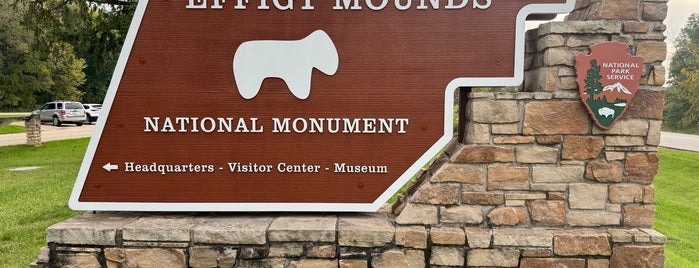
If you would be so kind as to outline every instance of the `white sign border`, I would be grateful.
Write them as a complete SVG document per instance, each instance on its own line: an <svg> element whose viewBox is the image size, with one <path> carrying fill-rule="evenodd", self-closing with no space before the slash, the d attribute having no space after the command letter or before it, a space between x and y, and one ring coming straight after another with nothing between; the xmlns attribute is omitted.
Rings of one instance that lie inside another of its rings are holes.
<svg viewBox="0 0 699 268"><path fill-rule="evenodd" d="M140 202L80 202L79 198L84 185L98 145L125 69L149 0L140 0L134 15L104 101L102 111L103 116L98 120L96 128L92 135L75 184L69 200L69 207L74 210L121 211L187 211L250 212L254 211L263 212L279 211L314 212L373 212L379 209L426 164L446 146L453 138L453 96L457 89L461 87L516 86L521 84L523 80L525 29L525 22L528 15L535 14L555 14L571 12L575 6L575 0L568 0L562 4L530 4L521 9L516 18L514 77L504 78L456 78L447 85L445 93L444 135L412 165L373 203L162 203Z"/></svg>

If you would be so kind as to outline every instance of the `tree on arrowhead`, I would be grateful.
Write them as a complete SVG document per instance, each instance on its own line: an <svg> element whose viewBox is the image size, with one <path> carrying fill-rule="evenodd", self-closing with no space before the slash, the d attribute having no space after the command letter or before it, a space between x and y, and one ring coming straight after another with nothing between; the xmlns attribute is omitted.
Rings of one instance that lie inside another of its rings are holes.
<svg viewBox="0 0 699 268"><path fill-rule="evenodd" d="M603 87L600 81L601 79L600 71L600 67L597 63L597 60L593 59L590 63L590 69L588 69L587 74L585 80L585 84L586 94L591 98L593 98L595 94L600 93Z"/></svg>

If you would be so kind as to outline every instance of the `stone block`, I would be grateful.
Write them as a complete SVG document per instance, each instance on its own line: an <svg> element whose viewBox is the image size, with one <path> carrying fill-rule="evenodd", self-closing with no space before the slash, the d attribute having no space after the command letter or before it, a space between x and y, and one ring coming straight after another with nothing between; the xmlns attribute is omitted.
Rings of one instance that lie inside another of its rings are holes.
<svg viewBox="0 0 699 268"><path fill-rule="evenodd" d="M536 200L534 200L529 202L529 207L530 215L532 223L536 225L547 226L564 226L566 221L565 201Z"/></svg>
<svg viewBox="0 0 699 268"><path fill-rule="evenodd" d="M545 50L543 54L543 60L545 66L554 66L558 65L575 66L574 56L574 51L566 47L556 47L550 48Z"/></svg>
<svg viewBox="0 0 699 268"><path fill-rule="evenodd" d="M431 240L433 244L444 245L465 245L466 241L464 230L460 228L454 227L433 227L430 231Z"/></svg>
<svg viewBox="0 0 699 268"><path fill-rule="evenodd" d="M465 231L466 238L469 248L489 248L491 243L491 239L492 235L489 231L478 227L466 227L464 231Z"/></svg>
<svg viewBox="0 0 699 268"><path fill-rule="evenodd" d="M581 183L579 184L571 184L569 187L569 207L572 209L599 209L601 210L605 209L606 202L608 198L608 188L606 184L593 184Z"/></svg>
<svg viewBox="0 0 699 268"><path fill-rule="evenodd" d="M516 148L515 156L516 154L516 160L518 163L531 164L553 164L557 163L558 159L559 152L558 148L542 146L520 146ZM532 141L535 138L531 137Z"/></svg>
<svg viewBox="0 0 699 268"><path fill-rule="evenodd" d="M527 215L526 208L520 207L502 207L493 209L487 216L490 224L497 226L512 226L527 223Z"/></svg>
<svg viewBox="0 0 699 268"><path fill-rule="evenodd" d="M507 200L533 200L546 199L546 193L536 192L509 192L505 194L506 201Z"/></svg>
<svg viewBox="0 0 699 268"><path fill-rule="evenodd" d="M158 241L162 242L166 241L170 242L175 241L179 241L190 242L190 231L192 227L201 222L201 220L190 216L162 216L156 215L142 217L135 221L125 225L122 228L122 238L126 241Z"/></svg>
<svg viewBox="0 0 699 268"><path fill-rule="evenodd" d="M664 267L664 246L645 246L623 245L615 248L610 260L610 267L629 268L645 268Z"/></svg>
<svg viewBox="0 0 699 268"><path fill-rule="evenodd" d="M74 254L64 254L57 256L54 261L55 265L59 267L74 267L78 268L85 267L102 267L95 253L76 253ZM49 267L47 266L39 266L42 267Z"/></svg>
<svg viewBox="0 0 699 268"><path fill-rule="evenodd" d="M652 205L624 205L622 208L624 226L633 227L641 227L652 228L655 217L656 206Z"/></svg>
<svg viewBox="0 0 699 268"><path fill-rule="evenodd" d="M484 213L481 207L477 206L461 205L463 206L459 206L441 207L441 223L457 223L471 225L478 225L484 221Z"/></svg>
<svg viewBox="0 0 699 268"><path fill-rule="evenodd" d="M484 170L483 166L479 165L467 165L446 163L430 178L430 182L455 182L471 184L481 184L485 182L484 175Z"/></svg>
<svg viewBox="0 0 699 268"><path fill-rule="evenodd" d="M467 267L517 267L519 264L520 251L516 249L470 249L467 254Z"/></svg>
<svg viewBox="0 0 699 268"><path fill-rule="evenodd" d="M597 19L614 20L619 19L634 20L638 19L639 7L638 0L602 0L598 9L595 9L597 16L593 16L593 18Z"/></svg>
<svg viewBox="0 0 699 268"><path fill-rule="evenodd" d="M494 137L493 142L495 144L509 144L513 145L520 144L527 144L534 143L535 139L535 137L531 136L496 136L498 137Z"/></svg>
<svg viewBox="0 0 699 268"><path fill-rule="evenodd" d="M628 118L637 118L661 120L663 118L664 98L664 91L660 90L655 90L640 88L629 106L625 116Z"/></svg>
<svg viewBox="0 0 699 268"><path fill-rule="evenodd" d="M46 239L48 243L68 244L77 245L98 245L111 246L116 245L117 233L118 229L138 219L137 214L119 213L105 213L91 214L87 213L82 215L71 218L53 225L46 229Z"/></svg>
<svg viewBox="0 0 699 268"><path fill-rule="evenodd" d="M649 129L648 134L646 140L646 144L652 146L659 146L660 142L661 129L662 125L662 121L650 121L649 124Z"/></svg>
<svg viewBox="0 0 699 268"><path fill-rule="evenodd" d="M612 182L621 182L623 175L623 167L621 162L590 162L587 167L585 178L587 179L605 183Z"/></svg>
<svg viewBox="0 0 699 268"><path fill-rule="evenodd" d="M607 259L588 259L588 268L609 268L610 266L609 260Z"/></svg>
<svg viewBox="0 0 699 268"><path fill-rule="evenodd" d="M462 194L462 204L471 205L484 205L486 206L491 205L495 206L504 204L504 193L494 193L490 192L486 193L476 192L466 192Z"/></svg>
<svg viewBox="0 0 699 268"><path fill-rule="evenodd" d="M551 136L537 136L536 139L537 143L541 144L542 145L550 145L561 144L563 141L563 137L560 135L553 135Z"/></svg>
<svg viewBox="0 0 699 268"><path fill-rule="evenodd" d="M593 134L598 135L602 134L609 135L615 135L638 136L646 136L649 128L648 121L643 119L636 119L631 118L619 120L614 126L614 127L608 130L603 130L596 126L593 129Z"/></svg>
<svg viewBox="0 0 699 268"><path fill-rule="evenodd" d="M333 260L323 259L303 259L301 260L295 260L290 262L289 267L290 268L337 268L339 263L338 260L332 259Z"/></svg>
<svg viewBox="0 0 699 268"><path fill-rule="evenodd" d="M523 258L519 267L522 268L530 268L553 267L578 268L585 268L585 259L573 258Z"/></svg>
<svg viewBox="0 0 699 268"><path fill-rule="evenodd" d="M183 267L181 268L187 267L185 255L183 249L169 249L147 248L130 249L118 248L106 248L104 253L108 267Z"/></svg>
<svg viewBox="0 0 699 268"><path fill-rule="evenodd" d="M519 124L515 123L512 123L508 124L492 124L491 126L491 130L492 134L508 135L517 134L519 133Z"/></svg>
<svg viewBox="0 0 699 268"><path fill-rule="evenodd" d="M532 170L532 179L534 183L569 183L582 182L585 169L585 166L534 166Z"/></svg>
<svg viewBox="0 0 699 268"><path fill-rule="evenodd" d="M465 251L463 247L454 247L432 246L432 253L430 259L430 265L451 266L463 266L465 262Z"/></svg>
<svg viewBox="0 0 699 268"><path fill-rule="evenodd" d="M409 263L405 255L402 251L394 250L390 250L382 253L374 255L371 262L371 267L409 267Z"/></svg>
<svg viewBox="0 0 699 268"><path fill-rule="evenodd" d="M270 241L291 241L296 242L300 241L319 242L334 242L336 238L335 236L336 230L337 218L334 216L280 216L273 221L269 227L268 236Z"/></svg>
<svg viewBox="0 0 699 268"><path fill-rule="evenodd" d="M540 37L537 41L537 51L542 51L547 48L563 46L565 42L565 37L561 35L545 35L547 36Z"/></svg>
<svg viewBox="0 0 699 268"><path fill-rule="evenodd" d="M236 249L230 248L223 248L222 252L221 253L218 258L218 267L234 267L236 263L237 259L237 255L238 251Z"/></svg>
<svg viewBox="0 0 699 268"><path fill-rule="evenodd" d="M644 203L646 204L650 204L654 203L655 199L655 189L653 185L646 185L644 188L643 204Z"/></svg>
<svg viewBox="0 0 699 268"><path fill-rule="evenodd" d="M383 215L358 215L354 216L342 216L339 218L338 229L338 242L340 246L365 247L380 247L390 243L393 241L395 234L395 230L393 224ZM402 211L405 213L407 208Z"/></svg>
<svg viewBox="0 0 699 268"><path fill-rule="evenodd" d="M667 44L663 41L645 41L637 43L637 51L636 55L644 58L644 63L663 62L666 58L667 48Z"/></svg>
<svg viewBox="0 0 699 268"><path fill-rule="evenodd" d="M198 244L218 244L241 245L264 245L267 241L266 236L267 230L273 219L272 217L248 216L223 216L219 217L213 217L205 219L203 221L192 228L192 242Z"/></svg>
<svg viewBox="0 0 699 268"><path fill-rule="evenodd" d="M609 186L609 198L610 202L618 204L627 203L643 203L643 186L636 184L614 184Z"/></svg>
<svg viewBox="0 0 699 268"><path fill-rule="evenodd" d="M626 146L641 146L645 145L645 142L644 137L632 136L609 136L605 137L605 142L607 146L619 146L621 147Z"/></svg>
<svg viewBox="0 0 699 268"><path fill-rule="evenodd" d="M648 76L648 85L652 86L656 86L659 87L664 85L666 81L666 70L664 66L660 65L655 65L657 66L653 66L651 71L649 75Z"/></svg>
<svg viewBox="0 0 699 268"><path fill-rule="evenodd" d="M649 23L647 22L635 21L625 21L623 24L623 31L627 33L647 33L650 29Z"/></svg>
<svg viewBox="0 0 699 268"><path fill-rule="evenodd" d="M486 144L490 142L490 129L489 124L482 124L471 122L470 121L466 123L466 127L465 144Z"/></svg>
<svg viewBox="0 0 699 268"><path fill-rule="evenodd" d="M553 244L553 234L549 230L537 228L500 228L498 229L493 229L493 246L514 247L551 247Z"/></svg>
<svg viewBox="0 0 699 268"><path fill-rule="evenodd" d="M668 10L668 6L666 2L644 2L643 7L642 19L646 21L664 21L667 16Z"/></svg>
<svg viewBox="0 0 699 268"><path fill-rule="evenodd" d="M528 135L544 135L567 134L587 134L589 131L589 124L590 120L584 107L579 101L555 101L541 102L535 101L527 104L525 108L525 117L523 125L523 134Z"/></svg>
<svg viewBox="0 0 699 268"><path fill-rule="evenodd" d="M567 216L568 216L568 223L570 226L581 227L589 227L612 226L617 226L621 224L621 213L617 213L600 211L570 211Z"/></svg>
<svg viewBox="0 0 699 268"><path fill-rule="evenodd" d="M254 260L240 260L237 264L236 268L285 268L285 259L281 258L268 258L270 259Z"/></svg>
<svg viewBox="0 0 699 268"><path fill-rule="evenodd" d="M622 24L618 21L576 21L554 22L545 23L539 26L538 36L555 33L560 34L617 34L621 32Z"/></svg>
<svg viewBox="0 0 699 268"><path fill-rule="evenodd" d="M608 41L608 40L606 35L571 35L568 39L567 43L565 44L569 47L575 47L588 46L602 42Z"/></svg>
<svg viewBox="0 0 699 268"><path fill-rule="evenodd" d="M367 260L349 260L341 259L343 260L339 260L338 268L366 268L368 267L368 263Z"/></svg>
<svg viewBox="0 0 699 268"><path fill-rule="evenodd" d="M460 201L461 189L460 185L455 184L437 183L423 183L415 193L411 196L410 200L415 203L434 204L443 204L441 205L458 204Z"/></svg>
<svg viewBox="0 0 699 268"><path fill-rule="evenodd" d="M658 158L657 154L636 153L634 154L628 154L626 158L625 165L625 170L623 180L625 181L642 183L643 184L650 184L653 180L657 174L658 170Z"/></svg>
<svg viewBox="0 0 699 268"><path fill-rule="evenodd" d="M283 243L279 244L274 244L270 245L269 250L268 257L272 258L287 257L299 257L303 256L304 250L303 244L297 243Z"/></svg>
<svg viewBox="0 0 699 268"><path fill-rule="evenodd" d="M337 256L336 251L336 245L334 244L331 244L327 245L308 245L306 249L306 256L310 258L334 258Z"/></svg>
<svg viewBox="0 0 699 268"><path fill-rule="evenodd" d="M402 246L410 248L416 248L423 249L427 248L427 232L424 226L397 226L395 233L395 241L396 245Z"/></svg>
<svg viewBox="0 0 699 268"><path fill-rule="evenodd" d="M399 224L409 224L430 225L437 224L438 220L438 206L418 204L408 203L398 216L396 217L395 222Z"/></svg>
<svg viewBox="0 0 699 268"><path fill-rule="evenodd" d="M551 257L553 256L553 252L551 248L526 248L522 250L522 257L533 258L546 258Z"/></svg>
<svg viewBox="0 0 699 268"><path fill-rule="evenodd" d="M244 247L240 248L240 258L243 259L260 259L268 257L269 251L270 250L266 247L258 246L250 246L248 247Z"/></svg>
<svg viewBox="0 0 699 268"><path fill-rule="evenodd" d="M520 118L519 105L518 107L517 101L495 100L475 100L469 103L469 112L471 121L478 123L490 124L507 123L514 123L519 122Z"/></svg>
<svg viewBox="0 0 699 268"><path fill-rule="evenodd" d="M220 254L219 250L212 247L204 246L195 246L189 248L189 266L193 268L199 268L218 267L218 258Z"/></svg>
<svg viewBox="0 0 699 268"><path fill-rule="evenodd" d="M506 163L512 162L514 159L514 148L503 147L499 146L473 145L466 145L459 151L454 158L454 162L461 163L493 163L497 162Z"/></svg>
<svg viewBox="0 0 699 268"><path fill-rule="evenodd" d="M620 229L610 229L606 231L609 235L611 242L616 243L629 243L633 242L633 234L632 234L626 230Z"/></svg>
<svg viewBox="0 0 699 268"><path fill-rule="evenodd" d="M554 253L558 255L565 256L610 256L612 252L607 233L606 232L586 231L566 231L554 235L553 242L554 240Z"/></svg>
<svg viewBox="0 0 699 268"><path fill-rule="evenodd" d="M529 168L525 167L511 166L490 166L488 169L488 190L529 190Z"/></svg>

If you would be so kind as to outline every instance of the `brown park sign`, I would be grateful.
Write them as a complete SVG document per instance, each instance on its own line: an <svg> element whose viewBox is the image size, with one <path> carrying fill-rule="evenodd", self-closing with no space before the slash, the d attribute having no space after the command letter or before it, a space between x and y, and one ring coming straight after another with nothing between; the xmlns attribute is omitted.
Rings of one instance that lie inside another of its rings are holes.
<svg viewBox="0 0 699 268"><path fill-rule="evenodd" d="M458 87L519 85L522 81L524 56L524 21L529 15L570 12L575 0L326 0L140 0L104 104L103 113L89 146L70 200L71 208L81 210L208 211L375 211L453 138L453 95Z"/></svg>

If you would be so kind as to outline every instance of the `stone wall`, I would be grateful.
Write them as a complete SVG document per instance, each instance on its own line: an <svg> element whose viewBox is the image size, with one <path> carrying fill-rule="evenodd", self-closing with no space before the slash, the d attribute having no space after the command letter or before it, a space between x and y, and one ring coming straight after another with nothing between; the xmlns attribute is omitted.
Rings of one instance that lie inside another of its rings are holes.
<svg viewBox="0 0 699 268"><path fill-rule="evenodd" d="M90 213L56 224L47 230L48 245L33 266L39 267L417 267L663 267L665 237L652 229L655 213L653 180L658 170L658 149L663 106L665 70L662 66L666 52L663 20L667 11L666 0L579 0L566 22L549 22L527 33L526 76L520 93L470 93L465 111L466 131L464 143L452 142L430 167L422 171L395 204L376 213L282 214L216 214ZM624 117L610 130L602 130L593 125L579 98L574 68L574 54L588 52L591 44L610 40L624 42L630 46L629 53L645 58L642 85Z"/></svg>

